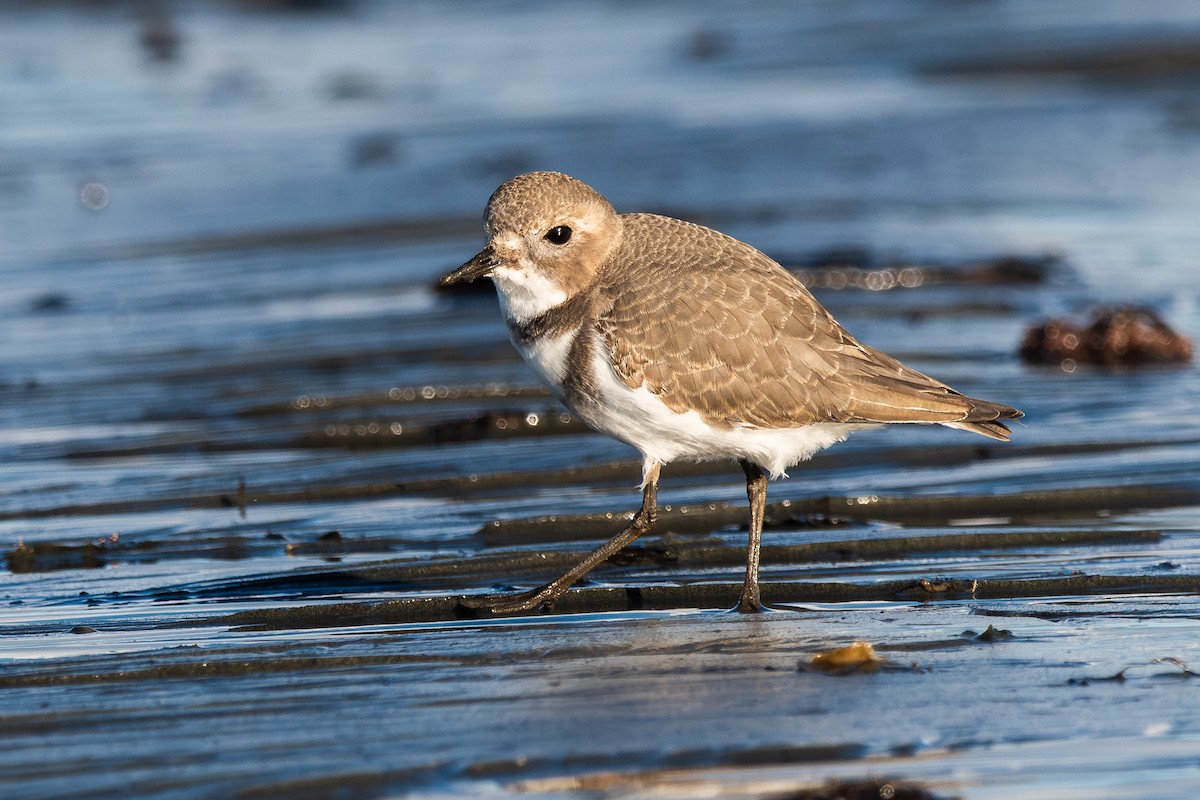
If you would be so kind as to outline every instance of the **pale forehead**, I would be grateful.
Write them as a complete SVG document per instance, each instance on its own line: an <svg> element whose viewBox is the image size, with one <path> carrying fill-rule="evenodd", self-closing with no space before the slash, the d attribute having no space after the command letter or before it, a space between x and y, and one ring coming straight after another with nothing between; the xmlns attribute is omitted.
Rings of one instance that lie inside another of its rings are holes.
<svg viewBox="0 0 1200 800"><path fill-rule="evenodd" d="M561 173L537 172L518 176L500 186L492 195L487 205L486 226L493 235L501 231L523 232L540 229L583 216L598 210L602 213L613 213L610 205L600 194L582 182Z"/></svg>

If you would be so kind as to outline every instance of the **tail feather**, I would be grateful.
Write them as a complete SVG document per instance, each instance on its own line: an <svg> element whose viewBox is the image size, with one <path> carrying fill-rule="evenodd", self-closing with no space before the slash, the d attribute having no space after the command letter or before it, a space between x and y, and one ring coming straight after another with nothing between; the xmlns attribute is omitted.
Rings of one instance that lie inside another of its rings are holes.
<svg viewBox="0 0 1200 800"><path fill-rule="evenodd" d="M972 406L963 421L941 423L949 427L964 430L1002 441L1009 441L1011 433L1010 428L998 420L1004 419L1011 420L1019 419L1025 415L1018 409L1002 404L964 397Z"/></svg>
<svg viewBox="0 0 1200 800"><path fill-rule="evenodd" d="M992 421L977 423L941 423L947 427L963 430L974 433L980 434L989 438L1006 442L1010 440L1011 434L1010 428L1001 422Z"/></svg>

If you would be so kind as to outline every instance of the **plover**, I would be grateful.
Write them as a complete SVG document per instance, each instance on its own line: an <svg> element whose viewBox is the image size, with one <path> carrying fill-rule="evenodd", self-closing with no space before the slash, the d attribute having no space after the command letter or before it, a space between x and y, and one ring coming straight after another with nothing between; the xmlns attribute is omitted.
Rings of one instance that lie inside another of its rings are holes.
<svg viewBox="0 0 1200 800"><path fill-rule="evenodd" d="M694 223L647 213L618 214L604 197L582 182L559 172L533 172L510 179L491 195L485 213L486 248L440 280L444 286L487 277L494 281L512 340L530 367L564 405L591 427L634 446L642 455L642 505L627 526L573 569L542 587L522 594L474 599L476 605L502 614L550 606L578 580L654 526L660 469L674 460L737 460L745 473L750 512L747 566L738 611L761 611L758 570L767 481L859 429L886 423L936 423L1007 441L1011 432L1000 420L1021 418L1022 412L1007 405L968 397L860 342L848 333L791 273L748 244Z"/></svg>

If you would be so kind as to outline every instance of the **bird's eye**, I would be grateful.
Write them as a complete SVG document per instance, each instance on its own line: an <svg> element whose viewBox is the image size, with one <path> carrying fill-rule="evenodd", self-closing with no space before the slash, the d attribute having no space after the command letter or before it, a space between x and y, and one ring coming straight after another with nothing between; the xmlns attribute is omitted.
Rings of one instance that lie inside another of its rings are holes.
<svg viewBox="0 0 1200 800"><path fill-rule="evenodd" d="M545 234L544 238L553 244L558 245L562 245L568 242L572 235L572 229L564 225L560 225L552 228Z"/></svg>

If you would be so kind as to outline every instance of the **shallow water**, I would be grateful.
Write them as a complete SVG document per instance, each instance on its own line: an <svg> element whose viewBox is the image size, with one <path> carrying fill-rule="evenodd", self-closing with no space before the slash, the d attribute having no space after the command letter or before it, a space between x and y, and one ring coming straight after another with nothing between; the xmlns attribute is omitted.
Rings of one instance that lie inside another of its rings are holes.
<svg viewBox="0 0 1200 800"><path fill-rule="evenodd" d="M199 2L168 6L177 56L160 62L140 43L148 7L31 3L0 11L0 550L8 556L0 590L0 781L5 797L365 796L499 794L612 797L777 794L827 780L877 776L917 782L941 797L1191 796L1200 779L1196 689L1200 423L1196 366L1118 371L1026 367L1014 355L1024 326L1112 301L1148 305L1193 339L1199 330L1200 96L1191 46L1200 40L1200 12L1193 3L1056 5L1010 0L988 4L746 5L733 17L718 4L396 4L361 2L322 12L251 11ZM716 226L799 268L849 248L870 265L923 267L924 284L887 290L817 288L820 299L857 335L968 393L1009 402L1028 414L1007 446L924 427L861 433L771 486L764 589L781 611L753 620L723 613L740 581L745 487L733 465L675 465L664 471L661 526L621 563L603 568L550 618L463 620L448 597L536 583L617 529L638 500L635 452L581 427L542 393L512 350L490 293L440 294L433 279L479 249L481 208L498 182L536 168L562 169L592 183L622 210L658 210ZM868 639L891 665L870 674L824 675L804 668L814 652ZM981 262L1011 255L1051 265L1043 282L967 282ZM993 624L1014 637L984 644L964 633Z"/></svg>

